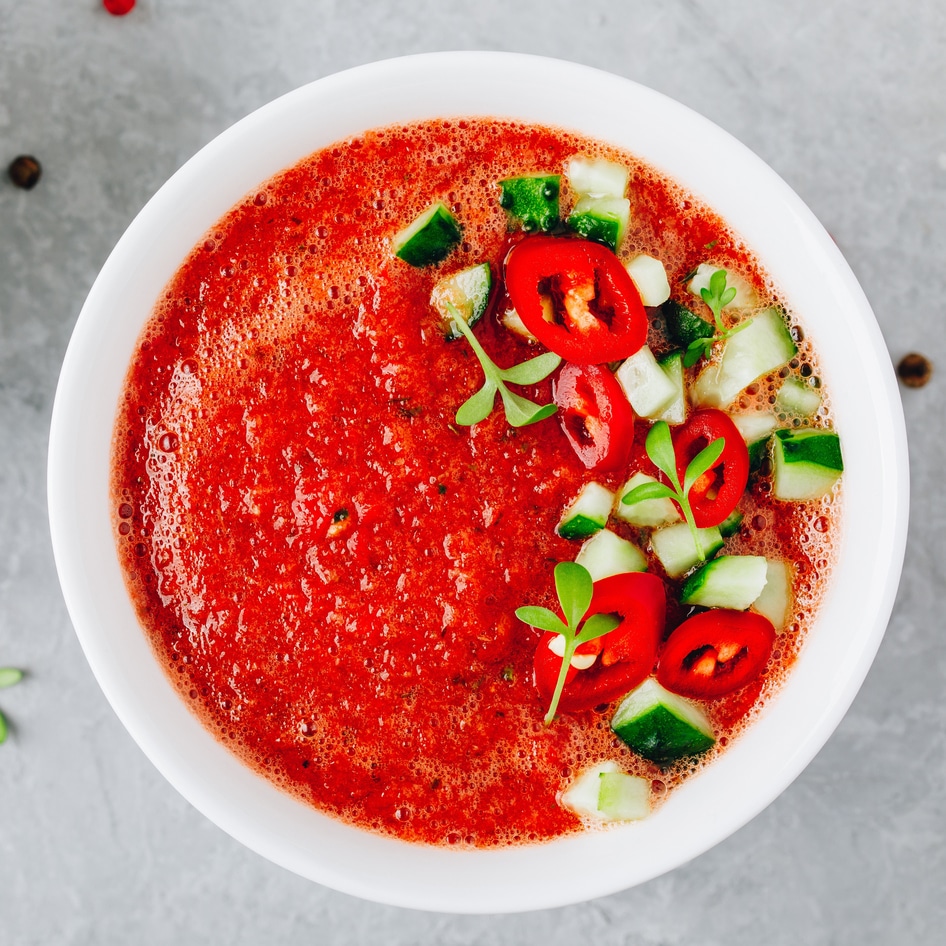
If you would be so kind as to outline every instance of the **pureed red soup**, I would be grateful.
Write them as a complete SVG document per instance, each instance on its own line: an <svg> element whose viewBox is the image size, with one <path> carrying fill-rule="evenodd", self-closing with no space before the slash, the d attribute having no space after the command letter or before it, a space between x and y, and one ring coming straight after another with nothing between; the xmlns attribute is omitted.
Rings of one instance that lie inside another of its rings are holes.
<svg viewBox="0 0 946 946"><path fill-rule="evenodd" d="M431 290L449 275L486 262L496 283L487 314L472 328L486 353L504 368L546 351L504 326L503 261L523 229L501 204L499 181L520 175L560 175L572 158L604 158L630 170L630 223L616 251L622 264L643 252L663 261L674 300L708 321L711 311L686 285L701 263L723 270L754 299L748 308L722 310L727 327L782 303L751 253L712 211L633 156L565 131L473 118L378 129L322 150L263 184L215 225L181 265L144 329L128 373L115 430L112 489L118 550L141 623L170 679L207 728L259 773L322 811L358 826L423 843L487 847L545 840L597 823L562 804L562 795L584 771L604 761L644 781L645 805L657 805L675 785L715 758L777 690L800 649L831 567L837 486L810 501L773 499L772 457L766 452L737 505L742 518L717 556L758 556L789 563L789 606L760 673L723 697L691 700L712 726L712 746L657 763L632 750L610 727L619 700L557 715L550 724L532 676L544 633L514 616L521 605L557 607L553 568L575 559L583 542L560 535L563 512L592 481L614 493L617 510L627 478L637 470L661 477L644 445L653 421L637 417L627 465L607 471L585 468L556 416L515 428L498 405L477 424L458 424L457 409L484 384L481 364L465 338L447 339ZM727 405L729 413L772 416L783 430L829 428L830 415L816 360L792 312L784 314L798 351ZM462 239L439 264L413 266L395 256L392 238L438 200L461 227ZM635 544L667 592L665 641L695 608L679 602L687 575L671 578L654 550L652 529L611 514L608 531ZM646 309L648 345L657 355L674 349L666 307ZM550 404L560 368L539 383L510 387L537 405ZM789 380L818 401L807 414L776 400ZM689 386L721 357L726 340L717 340L685 374ZM582 198L562 176L561 217ZM689 652L687 673L706 658L708 644ZM717 648L716 675L733 655Z"/></svg>

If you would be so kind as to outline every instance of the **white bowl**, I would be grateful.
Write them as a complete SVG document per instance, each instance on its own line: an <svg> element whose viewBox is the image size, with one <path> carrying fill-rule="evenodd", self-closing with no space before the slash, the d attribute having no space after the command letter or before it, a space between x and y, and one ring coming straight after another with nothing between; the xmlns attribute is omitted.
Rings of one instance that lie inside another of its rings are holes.
<svg viewBox="0 0 946 946"><path fill-rule="evenodd" d="M87 658L108 700L136 742L171 783L213 822L265 857L319 883L372 900L415 908L472 913L522 911L577 902L630 887L686 862L732 833L784 791L825 742L854 698L879 645L896 593L905 542L908 498L907 448L899 397L886 349L869 305L835 244L788 186L747 149L711 123L661 95L621 78L565 62L499 53L442 53L375 63L319 80L262 107L211 142L168 181L134 220L103 267L78 320L64 363L53 415L49 455L49 510L55 555L65 599ZM486 851L459 851L412 845L347 827L299 803L247 769L205 730L179 698L152 654L125 590L110 522L109 465L112 430L124 377L137 337L163 287L204 232L254 186L324 145L376 126L417 119L465 115L510 117L569 128L612 143L644 158L710 204L751 246L799 315L819 354L845 451L844 508L838 567L816 623L787 684L754 725L713 765L679 789L649 820L610 831L572 836L543 845Z"/></svg>

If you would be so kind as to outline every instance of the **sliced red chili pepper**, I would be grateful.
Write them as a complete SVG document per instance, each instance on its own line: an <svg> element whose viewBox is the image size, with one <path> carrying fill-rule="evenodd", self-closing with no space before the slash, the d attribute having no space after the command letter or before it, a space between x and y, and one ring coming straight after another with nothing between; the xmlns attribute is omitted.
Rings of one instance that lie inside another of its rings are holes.
<svg viewBox="0 0 946 946"><path fill-rule="evenodd" d="M600 365L576 365L567 362L562 368L554 387L554 400L559 408L558 417L566 436L582 463L587 469L606 472L621 469L628 464L633 446L634 426L634 413L620 385L607 367Z"/></svg>
<svg viewBox="0 0 946 946"><path fill-rule="evenodd" d="M777 634L769 619L753 612L722 609L712 609L692 616L674 630L661 649L656 675L658 682L668 690L682 696L699 699L716 699L743 687L760 675L768 660Z"/></svg>
<svg viewBox="0 0 946 946"><path fill-rule="evenodd" d="M721 438L725 439L725 447L717 462L694 483L688 495L696 527L707 528L720 524L732 513L746 489L749 472L749 456L745 441L729 415L717 409L705 409L691 414L687 421L674 432L673 439L678 475L682 484L687 466L698 453L712 442Z"/></svg>
<svg viewBox="0 0 946 946"><path fill-rule="evenodd" d="M594 583L593 598L584 619L594 614L617 614L622 620L618 626L602 637L579 646L577 653L595 655L594 663L587 669L570 668L558 707L558 712L575 712L610 702L624 695L643 681L653 670L666 618L666 600L663 582L650 573L625 573L602 579ZM538 642L534 663L534 683L544 705L548 706L554 693L563 658L552 651L548 645L557 635L546 632Z"/></svg>
<svg viewBox="0 0 946 946"><path fill-rule="evenodd" d="M624 267L612 251L600 244L585 240L560 237L537 236L527 238L512 248L505 260L505 284L511 303L530 332L550 350L575 364L599 364L629 357L643 346L647 333L647 317L637 289Z"/></svg>

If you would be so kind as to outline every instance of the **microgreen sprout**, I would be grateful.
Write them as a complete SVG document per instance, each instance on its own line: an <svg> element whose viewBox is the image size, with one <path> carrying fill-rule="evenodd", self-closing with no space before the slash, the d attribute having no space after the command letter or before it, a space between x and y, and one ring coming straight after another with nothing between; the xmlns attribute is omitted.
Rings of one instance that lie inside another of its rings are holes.
<svg viewBox="0 0 946 946"><path fill-rule="evenodd" d="M23 677L23 672L18 669L10 667L0 667L0 689L12 686L19 682ZM5 742L8 732L8 727L6 719L0 711L0 743Z"/></svg>
<svg viewBox="0 0 946 946"><path fill-rule="evenodd" d="M545 725L550 725L555 716L572 658L579 645L601 637L619 625L620 619L611 614L594 614L582 623L591 602L593 590L593 582L590 574L584 566L574 562L560 562L554 569L555 588L565 620L547 608L532 606L519 607L515 613L520 620L538 629L560 635L564 638L564 650L561 667L549 708L544 719Z"/></svg>
<svg viewBox="0 0 946 946"><path fill-rule="evenodd" d="M714 465L725 449L725 438L721 437L712 441L694 457L685 470L682 485L676 467L676 458L668 425L663 421L657 421L648 433L645 444L647 454L656 467L667 476L672 485L658 482L650 482L639 485L622 497L622 502L629 505L647 500L669 498L678 504L689 527L700 562L706 560L698 528L695 523L689 498L689 493L694 483Z"/></svg>
<svg viewBox="0 0 946 946"><path fill-rule="evenodd" d="M456 328L468 341L480 362L485 378L483 386L460 406L455 421L462 426L470 426L484 420L492 412L496 394L499 393L508 422L514 427L526 426L552 416L558 410L554 403L540 406L509 390L505 384L530 385L543 380L561 364L561 358L551 351L506 369L499 368L486 353L471 329L455 306L448 303L447 307Z"/></svg>
<svg viewBox="0 0 946 946"><path fill-rule="evenodd" d="M703 287L700 291L701 297L713 314L715 329L715 334L706 338L697 338L690 342L682 360L685 367L691 367L702 357L709 357L713 346L716 342L725 340L746 326L749 322L742 322L728 329L722 323L721 310L733 301L737 293L736 287L727 285L727 274L725 269L718 269L711 276L708 287Z"/></svg>

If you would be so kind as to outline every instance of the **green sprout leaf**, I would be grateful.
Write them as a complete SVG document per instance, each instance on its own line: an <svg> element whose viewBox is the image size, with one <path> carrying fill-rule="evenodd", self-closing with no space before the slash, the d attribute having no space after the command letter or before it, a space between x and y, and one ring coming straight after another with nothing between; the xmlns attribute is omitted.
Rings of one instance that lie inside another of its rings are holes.
<svg viewBox="0 0 946 946"><path fill-rule="evenodd" d="M605 635L616 627L619 621L613 614L600 614L595 614L588 618L577 637L578 643L584 643Z"/></svg>
<svg viewBox="0 0 946 946"><path fill-rule="evenodd" d="M593 582L590 574L584 566L574 562L562 562L557 565L554 571L555 588L566 621L571 628L576 627L584 616L590 604L593 592Z"/></svg>
<svg viewBox="0 0 946 946"><path fill-rule="evenodd" d="M548 609L534 606L522 606L515 613L519 619L535 628L549 632L561 634L567 634L568 628L556 614Z"/></svg>
<svg viewBox="0 0 946 946"><path fill-rule="evenodd" d="M712 350L713 338L699 338L693 340L687 347L683 357L683 363L684 367L691 367L703 357L709 357Z"/></svg>
<svg viewBox="0 0 946 946"><path fill-rule="evenodd" d="M712 337L695 339L689 344L682 360L685 367L691 367L702 358L709 358L715 343L724 341L749 324L746 320L729 329L723 325L721 313L723 308L731 303L737 294L736 287L727 286L727 273L725 269L718 269L711 275L708 287L703 287L700 291L700 296L712 312L716 331Z"/></svg>
<svg viewBox="0 0 946 946"><path fill-rule="evenodd" d="M554 577L556 591L565 621L546 608L524 606L517 609L515 613L518 619L536 628L561 635L565 641L561 667L549 708L544 718L545 725L550 725L555 716L572 658L578 646L607 634L620 624L620 618L612 614L593 614L581 625L590 605L593 593L593 582L590 574L584 566L574 562L562 562L555 566Z"/></svg>
<svg viewBox="0 0 946 946"><path fill-rule="evenodd" d="M656 482L641 484L633 489L622 498L622 502L629 505L644 501L651 500L669 498L674 498L676 494L673 489L662 483Z"/></svg>
<svg viewBox="0 0 946 946"><path fill-rule="evenodd" d="M24 676L23 671L12 667L0 667L0 688L10 687L20 682ZM4 743L9 733L9 727L6 719L2 712L0 712L0 744Z"/></svg>
<svg viewBox="0 0 946 946"><path fill-rule="evenodd" d="M18 683L22 680L24 675L22 670L10 667L0 667L0 689L10 687Z"/></svg>
<svg viewBox="0 0 946 946"><path fill-rule="evenodd" d="M725 438L719 438L709 444L695 456L686 469L683 487L684 493L688 494L694 483L718 461L725 447Z"/></svg>
<svg viewBox="0 0 946 946"><path fill-rule="evenodd" d="M486 353L471 329L455 306L448 303L447 308L453 320L452 324L468 341L477 357L484 373L484 385L462 405L456 414L456 422L463 426L470 426L486 419L492 411L498 391L508 421L512 427L520 427L535 423L553 415L557 409L556 404L538 405L506 388L506 382L521 385L535 384L544 379L561 364L561 357L550 352L505 369L499 368Z"/></svg>
<svg viewBox="0 0 946 946"><path fill-rule="evenodd" d="M724 436L712 441L696 455L686 468L682 485L679 479L669 426L663 421L657 421L648 433L645 443L646 452L656 467L668 477L671 485L660 483L646 483L636 487L622 497L622 503L630 505L650 499L671 498L680 508L693 538L699 560L705 562L705 554L692 511L689 494L695 482L716 464L725 449L726 442Z"/></svg>
<svg viewBox="0 0 946 946"><path fill-rule="evenodd" d="M652 462L667 476L679 491L680 486L676 469L676 457L668 424L662 420L653 425L647 436L645 443L645 449Z"/></svg>
<svg viewBox="0 0 946 946"><path fill-rule="evenodd" d="M506 382L522 385L528 385L537 383L543 380L557 368L561 361L561 357L552 352L548 352L506 369L500 369L500 375Z"/></svg>
<svg viewBox="0 0 946 946"><path fill-rule="evenodd" d="M499 387L499 391L507 419L511 426L518 427L526 426L544 419L556 413L557 407L554 403L542 406L537 405L525 398L510 391L504 387Z"/></svg>
<svg viewBox="0 0 946 946"><path fill-rule="evenodd" d="M488 382L461 405L456 415L456 423L465 426L470 426L483 420L492 412L497 389L495 385Z"/></svg>

